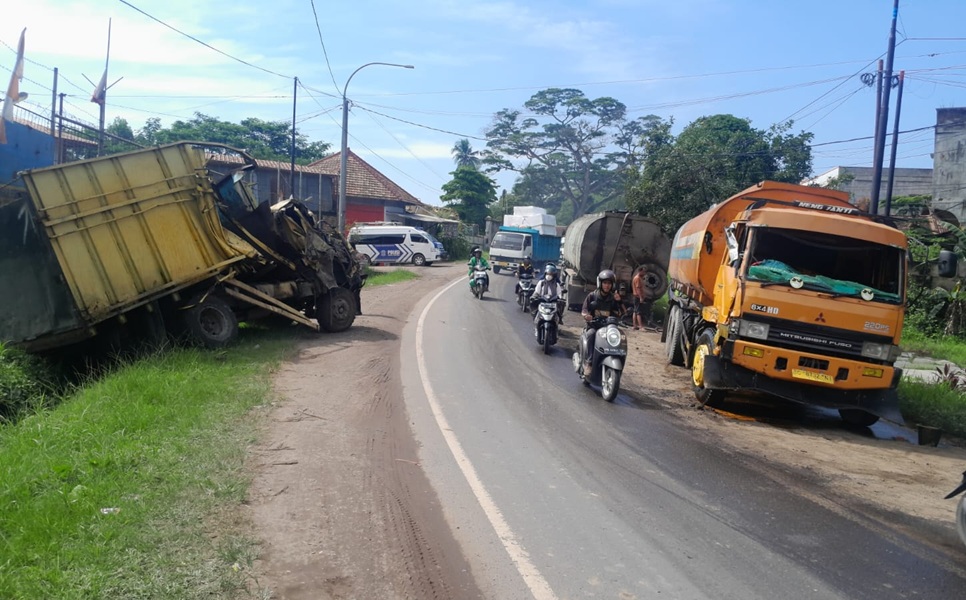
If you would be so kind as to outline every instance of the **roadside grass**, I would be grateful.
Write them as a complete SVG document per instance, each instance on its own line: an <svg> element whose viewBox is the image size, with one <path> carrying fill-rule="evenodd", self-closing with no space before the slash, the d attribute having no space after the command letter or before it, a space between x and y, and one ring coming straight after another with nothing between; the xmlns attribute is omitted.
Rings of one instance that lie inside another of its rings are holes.
<svg viewBox="0 0 966 600"><path fill-rule="evenodd" d="M906 379L902 379L899 384L898 391L901 414L910 426L920 424L940 428L945 433L966 440L966 396L963 389L942 380L939 384ZM905 327L900 346L905 351L951 361L958 365L966 365L966 342L957 338L946 336L939 338L931 337L912 327Z"/></svg>
<svg viewBox="0 0 966 600"><path fill-rule="evenodd" d="M946 336L938 339L928 336L913 328L905 328L902 335L901 348L906 351L951 361L961 366L966 365L966 342L956 338Z"/></svg>
<svg viewBox="0 0 966 600"><path fill-rule="evenodd" d="M161 598L184 599L249 596L250 566L257 553L256 541L247 536L236 512L250 485L243 466L247 449L256 438L258 419L253 409L268 404L271 372L292 344L290 332L245 328L234 346L221 352L177 348L119 365L79 388L55 406L0 427L0 598Z"/></svg>
<svg viewBox="0 0 966 600"><path fill-rule="evenodd" d="M911 380L901 380L899 386L900 410L908 425L913 427L917 424L927 425L940 428L943 432L959 438L966 439L966 396L946 383L934 384Z"/></svg>
<svg viewBox="0 0 966 600"><path fill-rule="evenodd" d="M418 278L418 274L410 270L404 269L395 269L388 271L376 271L368 267L368 276L366 282L366 286L375 286L392 284Z"/></svg>

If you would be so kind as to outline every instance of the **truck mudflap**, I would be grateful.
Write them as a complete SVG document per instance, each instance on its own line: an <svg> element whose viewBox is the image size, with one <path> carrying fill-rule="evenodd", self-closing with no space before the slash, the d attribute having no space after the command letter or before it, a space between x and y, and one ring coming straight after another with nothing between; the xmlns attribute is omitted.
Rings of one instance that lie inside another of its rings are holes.
<svg viewBox="0 0 966 600"><path fill-rule="evenodd" d="M833 409L860 409L900 425L905 423L900 411L896 389L902 370L896 367L891 388L871 390L848 390L828 388L798 384L794 382L774 379L713 355L707 355L704 359L703 385L710 389L737 390L753 390L802 404L815 405Z"/></svg>

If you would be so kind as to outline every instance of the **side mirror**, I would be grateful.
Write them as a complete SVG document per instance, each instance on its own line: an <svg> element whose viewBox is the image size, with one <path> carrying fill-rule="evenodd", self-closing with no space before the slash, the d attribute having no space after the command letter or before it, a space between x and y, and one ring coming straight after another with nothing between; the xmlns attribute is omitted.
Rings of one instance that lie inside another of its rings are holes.
<svg viewBox="0 0 966 600"><path fill-rule="evenodd" d="M947 250L941 250L938 259L938 275L941 277L954 277L957 273L957 256L955 252Z"/></svg>

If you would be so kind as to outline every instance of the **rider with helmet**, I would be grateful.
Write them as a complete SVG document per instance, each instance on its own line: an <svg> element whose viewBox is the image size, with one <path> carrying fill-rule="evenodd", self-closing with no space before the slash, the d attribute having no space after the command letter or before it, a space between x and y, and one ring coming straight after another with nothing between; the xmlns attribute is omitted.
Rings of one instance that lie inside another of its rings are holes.
<svg viewBox="0 0 966 600"><path fill-rule="evenodd" d="M528 275L532 278L534 275L534 269L532 265L531 259L529 256L525 256L517 269L517 282L515 288L515 294L519 294L520 288L519 280Z"/></svg>
<svg viewBox="0 0 966 600"><path fill-rule="evenodd" d="M475 281L473 277L474 272L477 266L481 267L488 270L490 266L487 260L482 255L482 251L480 247L474 247L471 252L471 257L468 263L468 276L471 289L475 286ZM488 290L489 279L488 281L488 274L484 279L484 291Z"/></svg>
<svg viewBox="0 0 966 600"><path fill-rule="evenodd" d="M557 300L557 321L562 324L562 316L564 300L562 298L564 294L564 288L563 284L559 279L559 271L555 264L549 262L544 269L544 278L537 282L531 297L531 309L534 309L536 305L544 298L553 298Z"/></svg>
<svg viewBox="0 0 966 600"><path fill-rule="evenodd" d="M594 319L612 316L622 316L624 309L622 301L616 290L616 274L611 269L604 269L597 275L597 288L585 297L581 312L587 324L580 337L580 354L583 361L585 376L589 376L592 366L590 362L593 339L597 328L592 324Z"/></svg>

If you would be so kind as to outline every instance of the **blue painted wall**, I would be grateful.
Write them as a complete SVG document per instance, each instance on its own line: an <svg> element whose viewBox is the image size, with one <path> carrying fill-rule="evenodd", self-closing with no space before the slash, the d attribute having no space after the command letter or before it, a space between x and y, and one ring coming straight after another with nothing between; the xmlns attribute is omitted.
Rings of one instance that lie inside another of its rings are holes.
<svg viewBox="0 0 966 600"><path fill-rule="evenodd" d="M16 172L23 170L49 166L53 164L55 146L54 139L49 135L17 122L7 121L6 126L7 144L0 144L0 186L11 184L16 178Z"/></svg>

